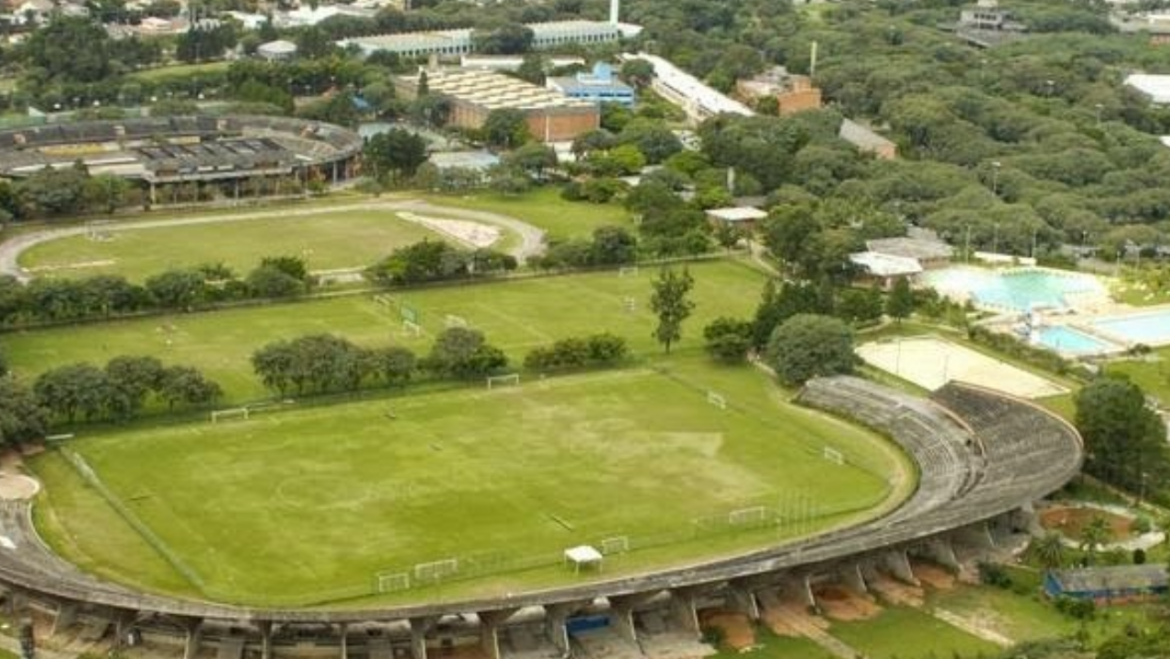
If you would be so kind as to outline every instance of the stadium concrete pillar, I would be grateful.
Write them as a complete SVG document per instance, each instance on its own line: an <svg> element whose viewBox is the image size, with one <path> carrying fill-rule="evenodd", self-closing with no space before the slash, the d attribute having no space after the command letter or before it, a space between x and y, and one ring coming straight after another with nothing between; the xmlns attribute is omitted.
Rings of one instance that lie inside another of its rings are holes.
<svg viewBox="0 0 1170 659"><path fill-rule="evenodd" d="M439 620L438 616L427 616L423 617L410 618L411 642L411 648L413 659L427 659L427 649L426 638L428 633L432 630Z"/></svg>
<svg viewBox="0 0 1170 659"><path fill-rule="evenodd" d="M761 618L759 603L756 597L754 589L747 582L732 582L728 584L728 605L734 610L745 615L752 621L757 621Z"/></svg>
<svg viewBox="0 0 1170 659"><path fill-rule="evenodd" d="M588 603L589 602L569 602L547 605L545 607L545 614L546 634L557 649L566 654L570 652L570 644L567 623L568 617Z"/></svg>
<svg viewBox="0 0 1170 659"><path fill-rule="evenodd" d="M333 185L337 184L339 180L338 171L338 166L335 160L332 164L332 179Z"/></svg>
<svg viewBox="0 0 1170 659"><path fill-rule="evenodd" d="M343 622L338 624L340 659L348 659L348 624Z"/></svg>
<svg viewBox="0 0 1170 659"><path fill-rule="evenodd" d="M261 659L272 659L273 654L272 643L273 623L270 621L259 621L257 624L261 637Z"/></svg>
<svg viewBox="0 0 1170 659"><path fill-rule="evenodd" d="M928 540L924 546L924 553L932 560L952 571L959 571L960 565L949 538L945 537L938 537Z"/></svg>
<svg viewBox="0 0 1170 659"><path fill-rule="evenodd" d="M677 622L685 631L700 634L700 626L696 604L698 593L696 589L687 587L670 590L671 600L671 609Z"/></svg>
<svg viewBox="0 0 1170 659"><path fill-rule="evenodd" d="M152 181L150 182L149 195L150 202L152 206L157 204L156 184Z"/></svg>
<svg viewBox="0 0 1170 659"><path fill-rule="evenodd" d="M883 555L883 565L892 573L894 577L910 585L919 586L920 582L916 578L913 573L906 551L898 548L887 550Z"/></svg>
<svg viewBox="0 0 1170 659"><path fill-rule="evenodd" d="M5 594L5 612L8 618L17 618L26 609L28 601L27 597L24 592L18 589L10 589Z"/></svg>
<svg viewBox="0 0 1170 659"><path fill-rule="evenodd" d="M860 594L866 594L869 592L863 576L860 563L855 562L844 565L840 568L839 572L843 581L848 588Z"/></svg>
<svg viewBox="0 0 1170 659"><path fill-rule="evenodd" d="M994 538L988 525L986 522L978 522L978 523L964 527L958 531L958 535L968 544L978 549L983 550L994 549L996 545Z"/></svg>
<svg viewBox="0 0 1170 659"><path fill-rule="evenodd" d="M137 612L132 610L118 610L113 614L115 642L114 643L115 648L121 647L127 643L128 637L137 617Z"/></svg>
<svg viewBox="0 0 1170 659"><path fill-rule="evenodd" d="M800 595L810 609L815 611L819 611L819 607L812 587L812 579L811 574L805 574L800 579Z"/></svg>
<svg viewBox="0 0 1170 659"><path fill-rule="evenodd" d="M517 607L509 609L499 610L477 613L480 622L481 646L488 659L500 659L499 634L499 626L519 610Z"/></svg>
<svg viewBox="0 0 1170 659"><path fill-rule="evenodd" d="M200 618L190 618L185 621L186 634L183 659L195 659L199 652L201 641L203 620Z"/></svg>
<svg viewBox="0 0 1170 659"><path fill-rule="evenodd" d="M634 611L637 607L645 604L658 595L658 591L646 593L620 596L611 596L607 598L611 607L611 613L610 617L612 624L622 637L637 644L637 634L634 619Z"/></svg>
<svg viewBox="0 0 1170 659"><path fill-rule="evenodd" d="M77 620L78 604L71 602L58 603L52 627L50 632L50 636L55 636L74 624Z"/></svg>

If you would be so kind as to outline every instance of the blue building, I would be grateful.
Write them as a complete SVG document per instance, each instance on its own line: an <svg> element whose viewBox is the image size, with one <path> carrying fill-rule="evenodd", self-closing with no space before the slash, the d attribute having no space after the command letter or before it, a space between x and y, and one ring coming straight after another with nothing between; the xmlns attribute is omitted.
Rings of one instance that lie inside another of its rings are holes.
<svg viewBox="0 0 1170 659"><path fill-rule="evenodd" d="M559 92L568 97L596 103L607 102L617 103L630 108L636 103L634 89L616 78L609 63L597 62L591 72L583 72L570 77L551 77L546 80L546 87Z"/></svg>
<svg viewBox="0 0 1170 659"><path fill-rule="evenodd" d="M1046 575L1044 586L1046 593L1052 597L1065 596L1080 599L1090 599L1100 604L1147 600L1166 594L1168 586L1167 568L1165 564L1105 566L1053 571Z"/></svg>

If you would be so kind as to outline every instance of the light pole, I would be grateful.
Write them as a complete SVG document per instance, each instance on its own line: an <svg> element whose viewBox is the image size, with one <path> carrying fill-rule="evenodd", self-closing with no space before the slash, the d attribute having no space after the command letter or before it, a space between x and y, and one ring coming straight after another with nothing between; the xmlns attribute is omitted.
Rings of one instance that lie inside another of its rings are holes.
<svg viewBox="0 0 1170 659"><path fill-rule="evenodd" d="M1031 253L1031 257L1034 261L1036 255L1037 241L1039 228L1035 228L1032 233Z"/></svg>
<svg viewBox="0 0 1170 659"><path fill-rule="evenodd" d="M992 161L991 165L993 169L992 183L992 187L993 195L998 196L998 177L1001 166L1001 161Z"/></svg>
<svg viewBox="0 0 1170 659"><path fill-rule="evenodd" d="M1101 117L1103 108L1103 104L1099 103L1094 105L1095 113L1096 125L1099 126L1101 122Z"/></svg>
<svg viewBox="0 0 1170 659"><path fill-rule="evenodd" d="M998 221L993 226L993 247L992 254L998 254Z"/></svg>

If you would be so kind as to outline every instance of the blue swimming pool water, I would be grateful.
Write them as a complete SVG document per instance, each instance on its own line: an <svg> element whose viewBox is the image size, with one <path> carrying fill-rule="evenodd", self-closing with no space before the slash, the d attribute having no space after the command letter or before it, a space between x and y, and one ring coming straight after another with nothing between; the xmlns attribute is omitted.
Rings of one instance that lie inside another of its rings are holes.
<svg viewBox="0 0 1170 659"><path fill-rule="evenodd" d="M969 268L952 268L926 274L926 282L933 286L966 291L977 304L1010 309L1023 312L1038 308L1065 308L1069 305L1065 296L1072 293L1102 292L1103 288L1097 280L1090 276L1040 269L1023 269L999 272Z"/></svg>
<svg viewBox="0 0 1170 659"><path fill-rule="evenodd" d="M1078 355L1083 354L1096 354L1119 346L1110 343L1071 328L1061 326L1041 327L1034 336L1035 340L1042 345L1061 353Z"/></svg>
<svg viewBox="0 0 1170 659"><path fill-rule="evenodd" d="M1113 318L1100 319L1092 322L1093 327L1111 335L1115 335L1130 342L1158 345L1170 342L1170 309L1161 311Z"/></svg>

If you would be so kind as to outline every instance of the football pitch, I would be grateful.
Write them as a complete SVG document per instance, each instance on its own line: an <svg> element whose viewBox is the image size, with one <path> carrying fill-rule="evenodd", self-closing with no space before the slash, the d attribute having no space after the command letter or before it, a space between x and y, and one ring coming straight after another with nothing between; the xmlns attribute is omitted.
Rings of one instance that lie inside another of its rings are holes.
<svg viewBox="0 0 1170 659"><path fill-rule="evenodd" d="M82 234L65 237L33 246L20 256L20 265L33 273L62 277L83 277L101 274L118 274L136 283L169 269L189 268L207 264L223 263L242 277L266 256L294 256L304 258L314 271L365 267L399 247L427 239L443 239L439 235L419 225L403 220L392 210L331 211L325 205L317 212L280 217L278 212L266 212L267 217L233 221L230 215L206 216L206 223L169 225L105 232L99 241Z"/></svg>
<svg viewBox="0 0 1170 659"><path fill-rule="evenodd" d="M177 560L168 565L108 503L103 504L55 451L36 458L32 466L48 487L37 514L39 528L56 550L84 567L144 587L255 605L309 606L500 594L530 587L572 583L599 576L596 572L576 574L562 564L562 550L582 543L610 548L602 576L614 576L712 558L859 521L894 506L913 490L912 466L900 452L872 433L784 402L767 376L753 369L716 367L695 355L655 361L655 367L524 380L514 387L480 387L321 407L295 407L238 421L102 431L67 444L93 469L118 503L145 525ZM435 585L433 565L459 565L460 579ZM845 455L844 465L824 459L826 445ZM726 408L707 402L712 389L727 399Z"/></svg>
<svg viewBox="0 0 1170 659"><path fill-rule="evenodd" d="M528 349L566 337L608 332L625 337L634 353L656 354L661 351L651 335L656 320L648 305L655 268L645 267L624 277L613 271L441 287L390 293L394 304L380 305L370 296L350 296L293 303L40 330L4 335L0 340L15 372L31 378L51 367L83 361L100 365L117 355L155 355L168 364L186 364L200 368L225 389L225 406L270 396L253 373L249 359L254 350L271 341L315 333L334 333L368 346L401 344L421 355L428 352L435 336L444 329L448 314L461 317L507 353L513 363L519 365ZM694 313L684 324L680 351L702 346L702 327L718 316L749 318L754 312L766 276L747 264L728 259L688 264L696 284L690 298L696 303ZM423 333L419 336L403 331L399 308L404 305L416 311Z"/></svg>

